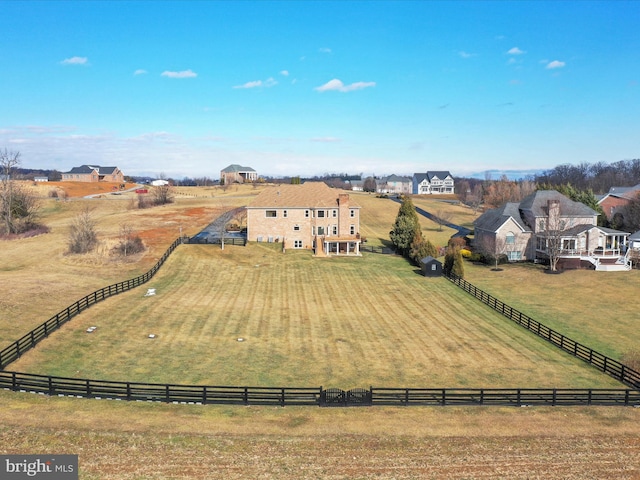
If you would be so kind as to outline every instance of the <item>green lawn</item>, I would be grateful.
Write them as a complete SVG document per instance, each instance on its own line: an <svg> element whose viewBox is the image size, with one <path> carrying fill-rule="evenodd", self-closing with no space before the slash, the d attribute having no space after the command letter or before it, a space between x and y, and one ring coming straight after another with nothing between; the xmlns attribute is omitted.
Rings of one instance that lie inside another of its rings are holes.
<svg viewBox="0 0 640 480"><path fill-rule="evenodd" d="M252 244L246 247L227 247L224 251L209 245L181 245L150 284L101 303L82 314L11 366L12 370L64 376L148 382L271 386L334 386L345 388L376 386L407 387L621 387L619 383L521 329L442 278L426 279L400 257L368 254L361 258L315 259L307 252L280 253L269 244ZM156 296L144 297L146 287L156 288ZM96 333L85 333L88 326L98 326Z"/></svg>
<svg viewBox="0 0 640 480"><path fill-rule="evenodd" d="M544 274L545 267L528 263L521 264L501 265L501 271L494 271L489 267L465 262L465 279L551 328L606 355L619 359L627 352L640 350L640 324L638 320L640 305L638 290L640 283L640 270L626 272L598 272L591 270L578 270L566 271L558 275Z"/></svg>

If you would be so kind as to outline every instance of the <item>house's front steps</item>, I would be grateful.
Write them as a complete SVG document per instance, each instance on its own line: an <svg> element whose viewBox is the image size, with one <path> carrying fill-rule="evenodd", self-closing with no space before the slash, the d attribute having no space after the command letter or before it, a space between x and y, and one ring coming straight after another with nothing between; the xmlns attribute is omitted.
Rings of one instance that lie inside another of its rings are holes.
<svg viewBox="0 0 640 480"><path fill-rule="evenodd" d="M631 266L626 264L621 264L615 263L617 264L601 264L596 267L597 272L598 271L627 271L631 270Z"/></svg>

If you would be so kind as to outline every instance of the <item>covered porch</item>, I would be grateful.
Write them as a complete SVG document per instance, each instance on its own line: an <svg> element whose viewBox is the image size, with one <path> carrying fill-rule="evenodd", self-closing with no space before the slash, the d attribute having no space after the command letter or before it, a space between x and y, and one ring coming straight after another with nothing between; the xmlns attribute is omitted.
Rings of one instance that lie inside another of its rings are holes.
<svg viewBox="0 0 640 480"><path fill-rule="evenodd" d="M324 237L316 240L316 245L322 244L322 254L325 256L361 256L360 247L361 239L357 236L349 236L341 237L337 236L335 237Z"/></svg>

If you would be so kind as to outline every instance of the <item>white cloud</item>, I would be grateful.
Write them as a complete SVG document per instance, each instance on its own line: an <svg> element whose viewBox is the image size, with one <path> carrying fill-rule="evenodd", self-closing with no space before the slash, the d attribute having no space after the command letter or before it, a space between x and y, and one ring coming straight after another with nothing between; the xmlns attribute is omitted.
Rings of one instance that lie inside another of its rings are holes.
<svg viewBox="0 0 640 480"><path fill-rule="evenodd" d="M527 53L526 52L517 47L514 47L507 51L507 54L512 55L521 55L525 53Z"/></svg>
<svg viewBox="0 0 640 480"><path fill-rule="evenodd" d="M74 56L63 60L63 61L59 62L64 65L87 65L88 63L88 59L89 58L85 57Z"/></svg>
<svg viewBox="0 0 640 480"><path fill-rule="evenodd" d="M289 76L289 71L285 70L281 70L283 71L280 71L280 74L284 76Z"/></svg>
<svg viewBox="0 0 640 480"><path fill-rule="evenodd" d="M545 68L548 69L552 69L563 68L566 64L565 62L554 60L547 64Z"/></svg>
<svg viewBox="0 0 640 480"><path fill-rule="evenodd" d="M194 72L190 69L182 71L165 71L160 75L162 76L170 78L192 78L197 77L197 73Z"/></svg>
<svg viewBox="0 0 640 480"><path fill-rule="evenodd" d="M134 76L146 74L149 73L146 70L142 69L136 69L133 74Z"/></svg>
<svg viewBox="0 0 640 480"><path fill-rule="evenodd" d="M331 91L348 92L376 86L376 82L356 82L349 85L344 85L342 81L338 79L333 79L321 86L315 88L315 90L320 92Z"/></svg>
<svg viewBox="0 0 640 480"><path fill-rule="evenodd" d="M461 58L469 58L477 56L475 55L477 54L470 53L463 51L458 52L458 53Z"/></svg>
<svg viewBox="0 0 640 480"><path fill-rule="evenodd" d="M263 87L269 88L274 86L278 83L273 77L269 77L267 80L263 81L262 80L250 81L240 85L233 86L232 88L237 89L247 89Z"/></svg>

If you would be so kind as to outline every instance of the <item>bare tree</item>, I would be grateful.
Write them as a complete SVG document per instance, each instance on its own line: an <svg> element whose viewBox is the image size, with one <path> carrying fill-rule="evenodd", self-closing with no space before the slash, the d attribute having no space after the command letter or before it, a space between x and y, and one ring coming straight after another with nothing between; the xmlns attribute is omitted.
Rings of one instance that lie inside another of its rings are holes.
<svg viewBox="0 0 640 480"><path fill-rule="evenodd" d="M505 255L507 250L507 242L505 237L499 236L497 233L493 235L485 234L476 239L474 244L475 250L484 256L486 260L491 260L494 265L493 271L498 271L500 267L498 267L501 256Z"/></svg>
<svg viewBox="0 0 640 480"><path fill-rule="evenodd" d="M442 226L450 223L453 217L452 213L442 209L437 209L434 214L434 219L439 226L439 231L442 231Z"/></svg>
<svg viewBox="0 0 640 480"><path fill-rule="evenodd" d="M71 225L68 245L70 253L87 253L93 250L98 244L95 222L91 214L91 209L85 208L76 216Z"/></svg>
<svg viewBox="0 0 640 480"><path fill-rule="evenodd" d="M132 226L126 222L120 225L119 233L120 241L113 249L114 253L124 256L136 254L144 250L144 245L141 238L135 234Z"/></svg>
<svg viewBox="0 0 640 480"><path fill-rule="evenodd" d="M0 211L1 231L7 234L21 233L37 227L37 220L39 208L39 204L35 196L24 185L17 183L14 179L17 167L20 165L20 152L10 151L6 149L0 151Z"/></svg>

